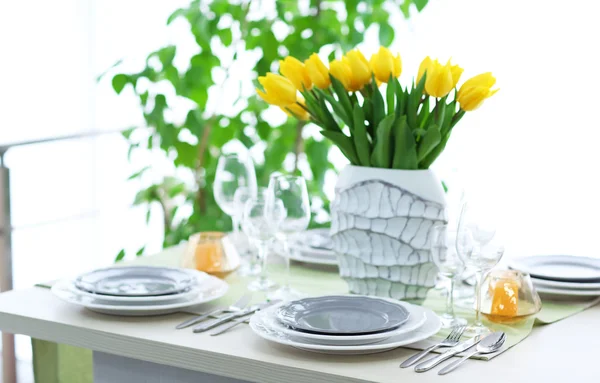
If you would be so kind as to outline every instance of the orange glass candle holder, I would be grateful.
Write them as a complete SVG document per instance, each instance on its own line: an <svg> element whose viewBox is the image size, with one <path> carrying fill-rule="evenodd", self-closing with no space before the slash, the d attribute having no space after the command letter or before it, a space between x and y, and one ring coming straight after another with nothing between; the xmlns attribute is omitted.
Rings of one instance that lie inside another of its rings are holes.
<svg viewBox="0 0 600 383"><path fill-rule="evenodd" d="M219 277L223 277L232 272L239 266L239 258L236 253L225 233L219 232L201 232L190 236L182 266L188 268L192 268Z"/></svg>
<svg viewBox="0 0 600 383"><path fill-rule="evenodd" d="M533 287L529 274L514 270L496 270L489 273L482 285L482 302L481 313L491 322L506 324L511 324L519 322L531 316L536 314L541 310L542 304L538 294Z"/></svg>

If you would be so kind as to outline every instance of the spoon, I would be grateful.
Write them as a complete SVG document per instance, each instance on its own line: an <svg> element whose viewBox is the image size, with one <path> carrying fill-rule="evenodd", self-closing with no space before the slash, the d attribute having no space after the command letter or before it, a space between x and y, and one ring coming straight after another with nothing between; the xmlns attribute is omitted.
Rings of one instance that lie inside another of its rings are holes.
<svg viewBox="0 0 600 383"><path fill-rule="evenodd" d="M438 375L444 375L452 371L465 361L471 357L477 354L485 354L492 353L500 349L503 345L506 339L506 333L499 331L501 332L495 332L483 338L477 346L475 350L464 356L460 359L451 363L438 372Z"/></svg>

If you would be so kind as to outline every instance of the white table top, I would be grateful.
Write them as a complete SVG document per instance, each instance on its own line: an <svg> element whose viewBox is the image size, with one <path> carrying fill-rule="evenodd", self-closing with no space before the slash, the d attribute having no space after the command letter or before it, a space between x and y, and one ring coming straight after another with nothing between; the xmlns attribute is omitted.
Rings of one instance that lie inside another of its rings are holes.
<svg viewBox="0 0 600 383"><path fill-rule="evenodd" d="M35 287L0 294L0 330L147 361L246 380L264 382L343 382L364 381L387 382L430 382L435 380L464 383L479 379L483 382L517 382L529 380L537 382L571 381L576 382L598 382L598 351L600 347L600 305L554 324L536 328L530 336L512 349L490 361L470 361L456 371L444 377L437 376L435 371L419 374L409 369L399 369L399 363L416 351L400 348L389 352L362 356L339 356L315 354L272 344L254 335L247 326L241 326L223 335L212 337L207 334L192 334L191 330L174 330L175 325L190 316L186 314L176 314L159 317L137 318L117 317L94 313L61 301L44 288Z"/></svg>

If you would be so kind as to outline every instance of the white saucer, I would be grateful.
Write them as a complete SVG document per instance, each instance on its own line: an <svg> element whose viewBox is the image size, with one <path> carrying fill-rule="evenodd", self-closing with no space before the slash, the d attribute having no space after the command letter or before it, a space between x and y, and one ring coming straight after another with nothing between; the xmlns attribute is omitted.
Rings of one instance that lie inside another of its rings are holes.
<svg viewBox="0 0 600 383"><path fill-rule="evenodd" d="M382 352L394 349L404 345L412 344L430 337L436 334L441 329L441 322L437 315L429 309L423 308L425 311L426 321L420 328L408 333L391 337L380 342L362 345L328 345L318 344L306 340L302 340L292 337L277 329L276 325L277 321L273 315L273 311L267 310L259 312L252 317L250 321L250 327L257 335L267 340L277 343L297 348L306 351L329 354L348 355L355 355L368 354Z"/></svg>
<svg viewBox="0 0 600 383"><path fill-rule="evenodd" d="M600 290L600 283L586 282L568 282L556 281L540 279L532 277L531 279L534 286L538 287L559 289L564 290L564 289L577 290Z"/></svg>
<svg viewBox="0 0 600 383"><path fill-rule="evenodd" d="M600 296L600 290L582 290L564 289L552 288L533 285L538 293L565 296L581 297L592 296Z"/></svg>

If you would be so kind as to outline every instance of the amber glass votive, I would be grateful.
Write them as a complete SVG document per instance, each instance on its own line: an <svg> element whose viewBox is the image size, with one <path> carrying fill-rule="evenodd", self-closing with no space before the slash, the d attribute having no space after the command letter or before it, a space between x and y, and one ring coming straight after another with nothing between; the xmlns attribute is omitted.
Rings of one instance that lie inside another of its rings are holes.
<svg viewBox="0 0 600 383"><path fill-rule="evenodd" d="M235 270L239 264L234 258L227 255L224 244L226 240L226 234L221 232L201 232L190 236L183 262L183 267L196 269L218 277L223 277Z"/></svg>
<svg viewBox="0 0 600 383"><path fill-rule="evenodd" d="M529 274L514 270L494 270L488 274L482 285L482 303L481 312L490 322L505 324L512 324L517 323L539 312L542 306L539 296L533 287Z"/></svg>

